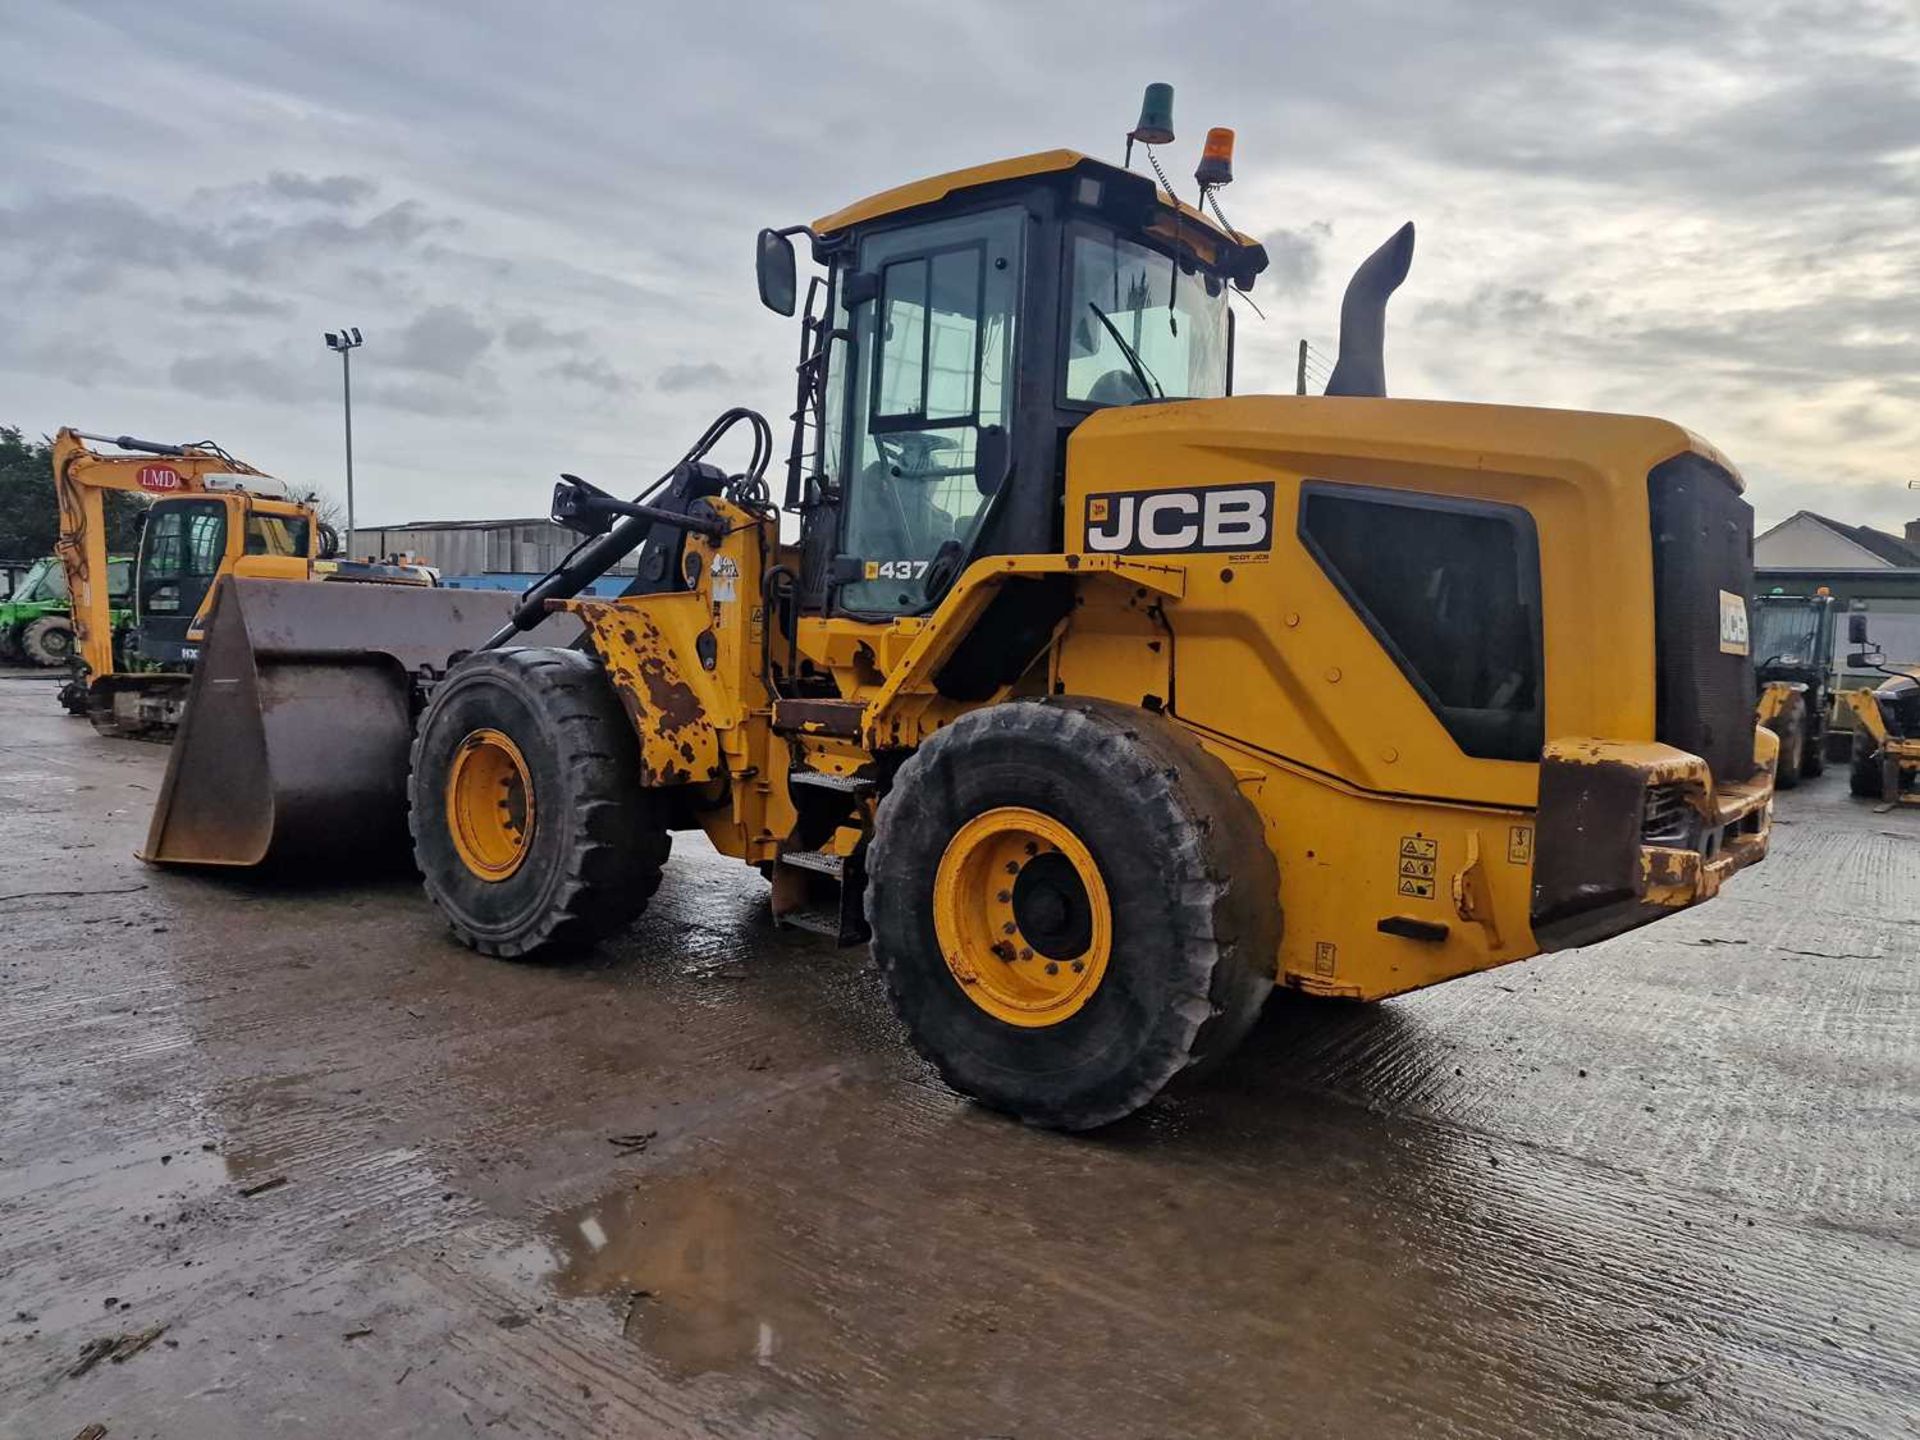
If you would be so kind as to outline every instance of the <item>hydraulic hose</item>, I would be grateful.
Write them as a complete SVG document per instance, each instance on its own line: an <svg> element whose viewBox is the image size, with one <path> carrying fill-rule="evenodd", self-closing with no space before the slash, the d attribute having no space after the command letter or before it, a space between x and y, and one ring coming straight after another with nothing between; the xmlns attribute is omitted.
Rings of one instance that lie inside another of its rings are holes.
<svg viewBox="0 0 1920 1440"><path fill-rule="evenodd" d="M591 537L573 550L553 570L525 592L508 622L479 648L494 649L506 644L516 635L532 629L546 617L548 601L572 599L646 542L657 523L673 523L680 518L654 511L644 503L684 469L696 464L738 423L746 422L753 430L753 450L747 471L741 477L749 487L764 486L764 474L773 452L772 429L764 417L751 409L736 406L719 415L677 464L634 498L631 507L648 513L629 513L602 535Z"/></svg>

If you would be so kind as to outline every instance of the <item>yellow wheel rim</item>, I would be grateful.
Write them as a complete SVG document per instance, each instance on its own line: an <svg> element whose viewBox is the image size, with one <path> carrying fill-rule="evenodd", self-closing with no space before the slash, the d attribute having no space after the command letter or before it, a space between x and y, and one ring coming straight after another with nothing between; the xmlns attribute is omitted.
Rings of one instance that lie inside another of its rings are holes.
<svg viewBox="0 0 1920 1440"><path fill-rule="evenodd" d="M934 920L945 963L969 1000L997 1020L1032 1029L1057 1024L1079 1012L1096 992L1106 974L1111 952L1112 918L1106 887L1088 849L1069 829L1051 817L1024 807L999 807L973 818L954 835L942 856L934 881Z"/></svg>
<svg viewBox="0 0 1920 1440"><path fill-rule="evenodd" d="M509 736L495 729L478 729L467 735L454 754L444 790L448 825L457 853L472 873L489 882L501 882L515 873L523 861L534 829L534 799L528 766L519 748Z"/></svg>

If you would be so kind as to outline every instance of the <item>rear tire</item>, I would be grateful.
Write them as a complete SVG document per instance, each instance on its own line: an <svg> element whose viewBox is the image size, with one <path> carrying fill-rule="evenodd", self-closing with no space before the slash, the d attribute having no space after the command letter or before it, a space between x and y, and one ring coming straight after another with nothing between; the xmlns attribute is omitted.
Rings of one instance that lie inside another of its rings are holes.
<svg viewBox="0 0 1920 1440"><path fill-rule="evenodd" d="M437 688L418 729L411 760L409 825L425 888L459 940L484 954L505 958L546 959L580 951L631 923L657 889L671 842L638 775L637 741L603 670L594 658L571 649L533 648L479 652L462 661ZM515 801L519 823L490 820L485 800L494 791Z"/></svg>
<svg viewBox="0 0 1920 1440"><path fill-rule="evenodd" d="M1253 1023L1274 983L1281 927L1277 867L1256 812L1227 770L1183 729L1159 715L1096 699L1009 702L972 712L928 740L902 768L876 819L866 899L873 953L912 1043L953 1089L1037 1125L1080 1131L1113 1122L1144 1105L1177 1077L1202 1071L1229 1053ZM980 935L998 935L1005 898L1033 955L1010 950L1000 967L964 943L950 947L974 958L951 968L941 936L955 937L955 854L982 825L1011 814L1032 833L1060 832L1054 847L996 852L979 879ZM1076 856L1095 867L1092 928L1059 925L1050 935L1076 934L1062 946L1043 946L1018 908L1027 870ZM1023 1024L1007 1018L1006 1000L1074 984L1064 968L1083 953L1095 983L1056 1002L1043 998ZM1059 979L1039 979L1034 968L1053 963L1058 956Z"/></svg>
<svg viewBox="0 0 1920 1440"><path fill-rule="evenodd" d="M1823 774L1827 763L1827 735L1825 726L1814 727L1809 725L1802 752L1801 773L1806 779L1818 778Z"/></svg>
<svg viewBox="0 0 1920 1440"><path fill-rule="evenodd" d="M1849 790L1856 798L1884 799L1884 777L1878 746L1870 734L1863 729L1856 729L1853 737L1849 776Z"/></svg>
<svg viewBox="0 0 1920 1440"><path fill-rule="evenodd" d="M1798 692L1790 695L1780 712L1765 723L1778 737L1779 747L1775 776L1775 790L1791 790L1800 784L1805 751L1806 713L1804 701Z"/></svg>
<svg viewBox="0 0 1920 1440"><path fill-rule="evenodd" d="M63 616L42 616L29 623L21 633L20 644L25 657L38 665L49 668L65 666L73 655L74 641L70 622Z"/></svg>

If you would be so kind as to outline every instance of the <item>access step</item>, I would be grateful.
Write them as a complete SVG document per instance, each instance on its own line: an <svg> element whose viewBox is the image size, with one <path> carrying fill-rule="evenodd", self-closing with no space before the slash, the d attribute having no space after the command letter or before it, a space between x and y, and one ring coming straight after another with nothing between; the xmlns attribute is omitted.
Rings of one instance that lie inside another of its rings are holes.
<svg viewBox="0 0 1920 1440"><path fill-rule="evenodd" d="M809 769L794 769L789 772L789 784L827 791L849 796L862 796L873 793L877 784L871 779L857 776L833 774Z"/></svg>
<svg viewBox="0 0 1920 1440"><path fill-rule="evenodd" d="M772 874L771 909L776 924L824 935L843 946L861 945L871 936L864 915L865 872L860 852L850 856L824 851L792 851L777 857Z"/></svg>

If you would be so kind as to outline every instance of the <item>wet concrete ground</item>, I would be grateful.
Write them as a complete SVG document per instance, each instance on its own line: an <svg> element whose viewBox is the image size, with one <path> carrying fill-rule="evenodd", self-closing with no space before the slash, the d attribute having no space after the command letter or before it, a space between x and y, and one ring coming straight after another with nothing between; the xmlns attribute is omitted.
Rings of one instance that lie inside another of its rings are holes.
<svg viewBox="0 0 1920 1440"><path fill-rule="evenodd" d="M48 681L0 678L0 1088L0 1435L68 1439L93 1422L122 1437L830 1435L943 1436L1902 1436L1920 1433L1920 983L1920 812L1882 814L1847 798L1842 774L1782 798L1774 857L1705 909L1590 951L1531 961L1370 1009L1278 1003L1224 1077L1094 1138L1031 1132L955 1100L911 1056L862 957L774 933L758 876L682 838L658 904L632 935L591 964L557 970L484 961L450 945L412 884L273 890L148 871L133 859L166 755L60 717Z"/></svg>

